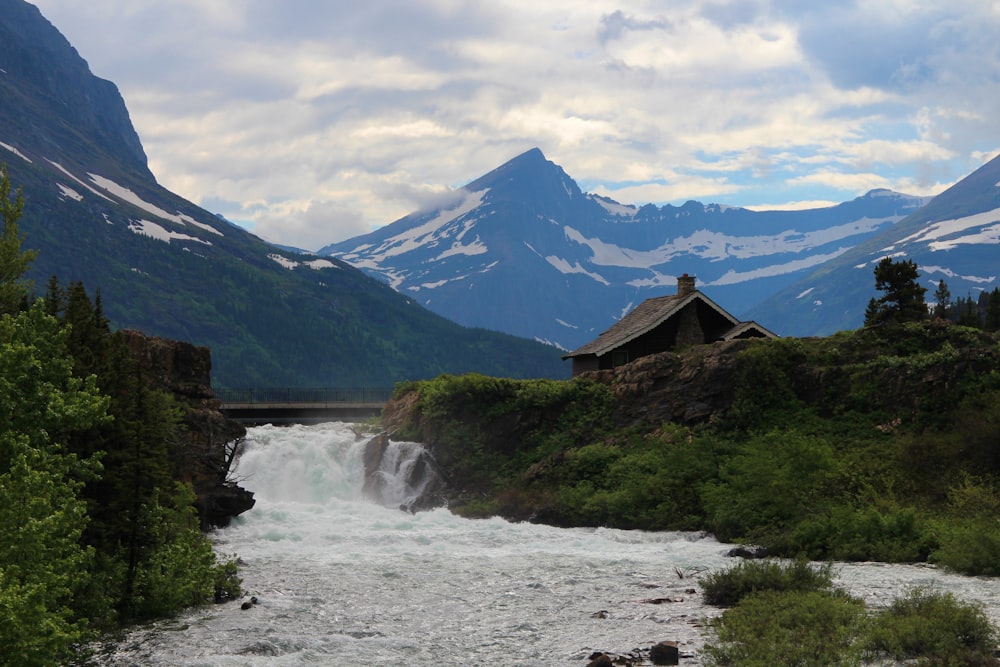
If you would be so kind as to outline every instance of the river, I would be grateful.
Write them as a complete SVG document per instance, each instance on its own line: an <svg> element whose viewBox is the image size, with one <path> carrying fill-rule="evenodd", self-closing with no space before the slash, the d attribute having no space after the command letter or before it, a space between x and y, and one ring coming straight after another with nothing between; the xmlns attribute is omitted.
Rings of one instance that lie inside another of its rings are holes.
<svg viewBox="0 0 1000 667"><path fill-rule="evenodd" d="M467 521L443 509L412 514L396 509L416 492L393 470L387 470L381 505L363 497L363 443L347 423L319 425L251 428L237 474L258 499L254 508L212 536L220 554L239 555L246 593L257 597L257 604L244 611L239 603L206 606L169 620L134 629L98 657L97 664L187 667L336 665L349 664L378 666L585 665L593 651L627 654L665 640L679 642L683 665L699 665L705 618L720 612L702 604L696 587L699 573L732 565L725 545L704 534L558 528L493 519ZM846 564L836 566L837 584L872 604L885 604L909 586L930 585L982 604L994 622L1000 621L1000 580L956 576L926 566ZM409 446L403 445L396 467L403 470Z"/></svg>

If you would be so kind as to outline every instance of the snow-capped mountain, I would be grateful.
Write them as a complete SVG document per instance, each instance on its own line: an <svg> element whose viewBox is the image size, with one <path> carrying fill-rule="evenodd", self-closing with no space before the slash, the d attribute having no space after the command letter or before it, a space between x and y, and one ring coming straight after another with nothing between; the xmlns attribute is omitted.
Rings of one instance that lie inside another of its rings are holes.
<svg viewBox="0 0 1000 667"><path fill-rule="evenodd" d="M863 324L865 303L875 294L873 271L878 261L887 256L911 259L917 265L930 302L940 280L944 280L953 298L970 296L975 300L983 290L991 290L1000 284L1000 158L998 156L933 199L929 204L897 224L811 272L750 310L750 317L783 321L783 333L790 335L826 335L839 330L857 328Z"/></svg>
<svg viewBox="0 0 1000 667"><path fill-rule="evenodd" d="M100 290L105 313L115 328L138 328L150 334L186 340L212 349L214 381L226 387L391 386L397 381L472 371L517 377L563 377L569 372L555 348L497 333L463 328L431 312L339 260L276 247L157 185L120 93L113 83L94 77L85 61L34 6L22 0L0 0L0 163L5 163L14 188L22 187L26 206L19 224L27 248L40 250L30 275L41 294L50 276L57 276L64 287L79 280L92 296Z"/></svg>
<svg viewBox="0 0 1000 667"><path fill-rule="evenodd" d="M789 284L895 224L926 204L928 200L879 189L837 206L813 210L757 212L742 208L690 201L681 206L626 205L601 196L582 192L574 181L536 147L455 192L453 200L438 209L414 213L369 234L322 248L318 254L339 258L383 280L430 309L459 323L535 338L570 350L592 339L646 297L674 293L678 274L697 275L698 286L728 311L740 316ZM779 333L788 333L784 321L756 320Z"/></svg>

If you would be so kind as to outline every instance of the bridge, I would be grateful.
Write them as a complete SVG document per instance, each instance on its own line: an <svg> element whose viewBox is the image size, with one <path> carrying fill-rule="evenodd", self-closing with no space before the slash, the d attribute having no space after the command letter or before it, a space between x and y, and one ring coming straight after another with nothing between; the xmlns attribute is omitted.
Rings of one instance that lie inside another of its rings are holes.
<svg viewBox="0 0 1000 667"><path fill-rule="evenodd" d="M215 393L221 403L220 410L230 418L248 425L273 424L310 424L333 421L363 421L380 415L385 404L393 394L394 388L268 388L238 389L220 388Z"/></svg>

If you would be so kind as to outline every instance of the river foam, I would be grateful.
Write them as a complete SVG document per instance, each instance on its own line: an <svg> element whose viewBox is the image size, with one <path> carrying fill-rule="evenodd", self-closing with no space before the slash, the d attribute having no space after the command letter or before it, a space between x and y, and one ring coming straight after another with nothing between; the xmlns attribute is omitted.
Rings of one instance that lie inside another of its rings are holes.
<svg viewBox="0 0 1000 667"><path fill-rule="evenodd" d="M240 555L245 589L260 601L248 611L230 603L193 610L178 618L134 630L98 659L102 665L195 665L203 667L262 665L438 665L442 666L584 664L592 651L624 654L666 640L679 642L685 665L698 665L706 617L720 612L701 603L696 584L698 573L731 565L726 546L703 534L560 528L497 519L465 520L443 509L412 514L398 510L398 493L387 508L364 499L363 442L346 423L310 426L252 428L237 473L258 498L255 508L212 536L220 553ZM1000 581L952 576L928 567L874 564L837 565L839 585L874 604L886 603L910 585L933 585L983 603L995 621L1000 610Z"/></svg>

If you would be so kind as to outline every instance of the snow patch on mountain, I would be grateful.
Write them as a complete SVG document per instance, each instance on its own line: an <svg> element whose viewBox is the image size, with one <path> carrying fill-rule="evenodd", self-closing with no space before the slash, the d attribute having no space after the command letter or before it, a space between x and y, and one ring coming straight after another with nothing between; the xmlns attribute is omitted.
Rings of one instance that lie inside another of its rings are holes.
<svg viewBox="0 0 1000 667"><path fill-rule="evenodd" d="M425 246L439 243L441 239L450 237L448 224L479 207L489 189L474 192L466 192L462 199L454 206L440 211L435 217L422 224L386 239L373 249L371 245L361 246L342 256L345 260L354 262L358 253L363 251L376 262L413 251ZM464 234L470 228L467 224L460 233ZM469 249L476 250L473 244Z"/></svg>
<svg viewBox="0 0 1000 667"><path fill-rule="evenodd" d="M626 248L595 238L590 238L570 226L564 228L566 238L590 249L593 254L591 261L596 265L629 268L647 268L664 264L681 255L690 255L711 261L721 261L731 259L749 259L787 253L801 253L854 236L871 232L902 217L898 216L886 218L863 218L846 223L808 232L802 232L792 229L786 230L778 234L737 236L707 229L697 230L688 235L678 237L650 250Z"/></svg>
<svg viewBox="0 0 1000 667"><path fill-rule="evenodd" d="M597 195L588 195L589 198L598 204L606 211L613 216L631 218L636 215L638 208L634 205L629 205L621 204L613 200Z"/></svg>
<svg viewBox="0 0 1000 667"><path fill-rule="evenodd" d="M948 278L955 278L973 283L984 284L991 284L997 281L997 275L985 277L981 276L967 275L959 274L951 269L946 267L922 265L919 268L925 275L939 273Z"/></svg>
<svg viewBox="0 0 1000 667"><path fill-rule="evenodd" d="M83 195L68 186L61 183L56 184L60 191L60 198L68 198L78 202L83 200Z"/></svg>
<svg viewBox="0 0 1000 667"><path fill-rule="evenodd" d="M544 257L548 263L559 271L564 274L582 274L604 285L610 285L611 283L599 274L587 270L582 267L579 262L575 262L571 265L568 261L552 255Z"/></svg>
<svg viewBox="0 0 1000 667"><path fill-rule="evenodd" d="M223 237L223 233L206 224L201 223L184 214L171 214L155 205L144 200L129 188L122 186L107 178L93 173L87 173L91 180L99 187L121 200L137 207L156 217L181 225L190 224ZM179 235L172 238L179 238L184 235Z"/></svg>
<svg viewBox="0 0 1000 667"><path fill-rule="evenodd" d="M318 259L301 262L286 257L276 253L267 254L268 258L285 268L291 270L303 266L317 270L325 268L339 268L332 262L325 259Z"/></svg>
<svg viewBox="0 0 1000 667"><path fill-rule="evenodd" d="M829 253L820 254L780 264L776 264L747 271L738 271L731 269L717 279L706 283L706 285L717 286L734 284L761 278L783 275L818 266L839 256L851 249L845 246Z"/></svg>
<svg viewBox="0 0 1000 667"><path fill-rule="evenodd" d="M484 254L488 252L488 248L481 241L477 235L476 240L469 244L464 245L458 241L453 242L451 247L440 254L430 261L439 261L453 256L460 255L472 256Z"/></svg>
<svg viewBox="0 0 1000 667"><path fill-rule="evenodd" d="M966 244L995 244L1000 242L1000 208L964 217L935 222L924 229L903 239L887 249L909 243L922 243L927 242L930 249L934 251L949 250L959 245ZM971 234L963 234L971 230L979 230Z"/></svg>
<svg viewBox="0 0 1000 667"><path fill-rule="evenodd" d="M33 163L30 159L15 147L0 141L0 148L3 148L29 163Z"/></svg>
<svg viewBox="0 0 1000 667"><path fill-rule="evenodd" d="M168 230L156 223L148 220L141 219L129 222L128 228L134 233L146 236L164 242L169 243L175 240L189 241L193 241L211 246L212 243L196 237Z"/></svg>
<svg viewBox="0 0 1000 667"><path fill-rule="evenodd" d="M47 160L50 164L56 168L69 178L95 195L111 203L115 203L113 200L76 176L60 164L51 160Z"/></svg>

